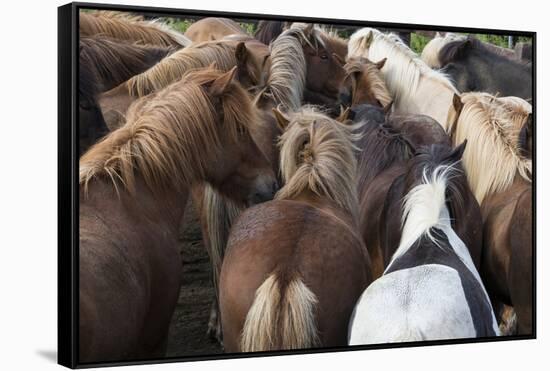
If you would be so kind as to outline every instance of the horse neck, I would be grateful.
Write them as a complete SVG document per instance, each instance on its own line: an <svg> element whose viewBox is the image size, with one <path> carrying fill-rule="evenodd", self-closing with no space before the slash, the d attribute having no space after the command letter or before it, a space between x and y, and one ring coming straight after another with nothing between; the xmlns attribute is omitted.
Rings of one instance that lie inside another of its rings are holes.
<svg viewBox="0 0 550 371"><path fill-rule="evenodd" d="M82 190L80 191L81 205L88 205L93 206L100 211L105 210L111 215L106 215L107 218L111 217L115 218L126 217L145 221L144 225L160 225L168 228L176 238L179 230L180 223L183 217L189 193L188 189L172 190L164 190L155 193L151 192L140 175L136 175L136 190L131 194L118 185L118 193L112 182L99 179L95 179L89 182L86 194Z"/></svg>

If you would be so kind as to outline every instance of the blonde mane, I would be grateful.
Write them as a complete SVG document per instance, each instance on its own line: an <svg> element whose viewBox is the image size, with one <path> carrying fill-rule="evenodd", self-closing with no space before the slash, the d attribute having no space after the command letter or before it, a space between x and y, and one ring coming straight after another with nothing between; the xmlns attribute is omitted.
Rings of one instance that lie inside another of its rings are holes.
<svg viewBox="0 0 550 371"><path fill-rule="evenodd" d="M427 43L422 51L421 55L421 59L431 68L438 69L442 67L439 59L438 55L441 49L447 44L453 41L461 40L462 39L466 39L466 36L456 34L452 33L447 33L443 36L440 35L435 37Z"/></svg>
<svg viewBox="0 0 550 371"><path fill-rule="evenodd" d="M361 75L360 79L364 81L364 85L368 86L374 96L384 108L388 106L393 100L393 99L387 87L382 73L374 63L367 59L364 58L360 59L350 59L344 67L348 76L354 73L358 73ZM352 102L352 104L357 104L357 102Z"/></svg>
<svg viewBox="0 0 550 371"><path fill-rule="evenodd" d="M151 96L143 98L130 108L124 125L111 133L81 157L79 182L86 193L89 181L99 178L110 181L117 192L119 183L130 193L135 192L136 174L140 175L151 192L160 192L167 189L181 189L194 181L204 179L206 170L211 163L221 151L221 135L227 135L237 144L242 132L250 129L249 125L258 123L257 111L253 106L248 94L237 82L233 81L216 106L208 94L205 85L220 76L223 72L210 68L189 72L179 81ZM219 117L223 117L223 125L219 126Z"/></svg>
<svg viewBox="0 0 550 371"><path fill-rule="evenodd" d="M295 111L299 109L301 105L303 96L303 92L305 88L307 67L302 45L299 35L302 31L295 29L286 30L270 44L271 58L270 74L266 86L257 96L255 101L266 97L272 100L277 105L281 105L285 111Z"/></svg>
<svg viewBox="0 0 550 371"><path fill-rule="evenodd" d="M310 191L320 197L327 198L356 218L358 213L357 187L356 176L356 162L353 142L357 139L357 135L352 133L358 126L346 126L317 111L311 107L305 106L299 111L290 115L290 121L286 130L280 138L279 145L281 149L280 158L280 168L285 185L276 195L275 199L287 199L295 197L305 191Z"/></svg>
<svg viewBox="0 0 550 371"><path fill-rule="evenodd" d="M498 98L486 93L464 93L461 97L464 106L458 120L455 131L452 133L453 143L457 145L467 139L468 143L462 159L467 175L469 183L477 200L481 204L487 195L505 190L512 184L517 173L527 181L531 182L532 161L521 156L518 143L519 133L527 117L531 112L531 105L519 98L514 97Z"/></svg>
<svg viewBox="0 0 550 371"><path fill-rule="evenodd" d="M151 44L165 46L170 46L185 47L191 44L191 41L183 35L165 25L159 21L142 21L135 17L125 16L99 12L87 13L81 12L79 16L79 23L80 36L86 36L101 35L127 41L136 42L142 44Z"/></svg>
<svg viewBox="0 0 550 371"><path fill-rule="evenodd" d="M237 64L237 60L235 54L236 44L227 42L214 41L200 43L178 51L164 58L158 63L146 71L129 79L125 84L130 95L136 97L142 97L159 90L179 79L187 72L191 70L207 67L214 63L216 68L224 72L229 70Z"/></svg>
<svg viewBox="0 0 550 371"><path fill-rule="evenodd" d="M363 28L356 32L352 35L348 44L348 58L358 58L363 57L372 60L379 60L388 58L383 70L385 78L386 84L397 104L402 100L406 100L414 99L422 78L425 78L433 80L452 92L457 93L457 91L446 75L438 71L433 70L424 62L394 34L384 34L376 29L368 28Z"/></svg>

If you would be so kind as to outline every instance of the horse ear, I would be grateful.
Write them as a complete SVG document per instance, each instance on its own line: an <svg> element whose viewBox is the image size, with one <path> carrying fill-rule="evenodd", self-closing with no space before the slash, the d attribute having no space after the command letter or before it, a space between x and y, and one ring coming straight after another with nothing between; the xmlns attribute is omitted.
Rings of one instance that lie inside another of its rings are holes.
<svg viewBox="0 0 550 371"><path fill-rule="evenodd" d="M466 147L467 142L466 138L464 141L451 152L447 158L451 163L458 162L462 157Z"/></svg>
<svg viewBox="0 0 550 371"><path fill-rule="evenodd" d="M443 37L441 33L439 31L437 32L436 33L434 37L435 38L442 38Z"/></svg>
<svg viewBox="0 0 550 371"><path fill-rule="evenodd" d="M351 109L348 107L344 110L343 106L341 104L340 109L340 115L335 120L341 123L345 123L348 121Z"/></svg>
<svg viewBox="0 0 550 371"><path fill-rule="evenodd" d="M459 115L460 114L462 110L464 105L459 94L454 93L453 98L453 106L457 115Z"/></svg>
<svg viewBox="0 0 550 371"><path fill-rule="evenodd" d="M381 70L385 64L387 60L387 58L383 58L383 59L376 63L375 62L375 66L376 66L378 70Z"/></svg>
<svg viewBox="0 0 550 371"><path fill-rule="evenodd" d="M370 45L372 41L374 36L372 31L368 31L367 35L364 36L362 40L362 47L363 49L367 49Z"/></svg>
<svg viewBox="0 0 550 371"><path fill-rule="evenodd" d="M237 46L235 51L235 55L237 60L237 64L240 65L245 65L248 59L249 53L247 48L244 42L239 42Z"/></svg>
<svg viewBox="0 0 550 371"><path fill-rule="evenodd" d="M303 30L303 32L307 39L310 39L311 36L313 31L314 25L311 23L309 23Z"/></svg>
<svg viewBox="0 0 550 371"><path fill-rule="evenodd" d="M290 121L283 113L276 108L273 108L272 111L277 121L277 123L280 129L284 132Z"/></svg>
<svg viewBox="0 0 550 371"><path fill-rule="evenodd" d="M216 96L224 94L227 90L229 86L234 79L237 71L237 67L235 66L229 71L223 74L214 80L210 86L208 91L210 95Z"/></svg>
<svg viewBox="0 0 550 371"><path fill-rule="evenodd" d="M333 57L341 67L345 67L344 66L346 63L344 59L337 54L335 53L332 54Z"/></svg>

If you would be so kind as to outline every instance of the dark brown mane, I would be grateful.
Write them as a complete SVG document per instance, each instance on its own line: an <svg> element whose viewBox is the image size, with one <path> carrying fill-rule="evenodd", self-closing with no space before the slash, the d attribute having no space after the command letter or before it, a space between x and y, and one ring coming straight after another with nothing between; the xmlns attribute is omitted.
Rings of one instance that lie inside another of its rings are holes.
<svg viewBox="0 0 550 371"><path fill-rule="evenodd" d="M359 122L363 121L364 125L361 130L361 138L356 145L361 150L358 154L358 189L362 189L379 174L397 162L409 159L413 151L411 144L394 128L385 121L384 111L379 107L368 105L361 105L359 110L356 111L354 121Z"/></svg>
<svg viewBox="0 0 550 371"><path fill-rule="evenodd" d="M135 75L144 71L172 52L172 48L167 47L145 46L122 42L104 37L84 37L80 39L79 56L79 87L81 98L87 101L94 99L97 94L107 91L111 89Z"/></svg>
<svg viewBox="0 0 550 371"><path fill-rule="evenodd" d="M258 27L254 35L256 39L265 44L268 45L284 31L284 27L286 22L280 21L272 21L262 20L258 23Z"/></svg>

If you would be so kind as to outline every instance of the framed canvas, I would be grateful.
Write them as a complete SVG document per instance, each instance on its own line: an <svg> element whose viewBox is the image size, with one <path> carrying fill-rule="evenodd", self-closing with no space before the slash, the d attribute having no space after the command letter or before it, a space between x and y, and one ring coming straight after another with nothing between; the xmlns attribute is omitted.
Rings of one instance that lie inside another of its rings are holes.
<svg viewBox="0 0 550 371"><path fill-rule="evenodd" d="M528 31L460 28L441 25L424 25L82 3L73 3L58 7L58 197L58 363L71 368L203 360L526 339L536 338L535 260L536 139L536 32Z"/></svg>

